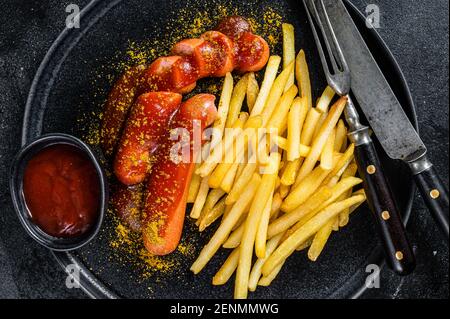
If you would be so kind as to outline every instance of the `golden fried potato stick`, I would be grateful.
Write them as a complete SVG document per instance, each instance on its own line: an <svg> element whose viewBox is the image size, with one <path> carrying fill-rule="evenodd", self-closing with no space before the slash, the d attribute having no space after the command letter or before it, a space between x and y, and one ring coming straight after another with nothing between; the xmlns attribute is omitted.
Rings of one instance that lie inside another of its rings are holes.
<svg viewBox="0 0 450 319"><path fill-rule="evenodd" d="M365 199L365 195L356 195L358 196L353 196L343 201L331 204L309 220L309 221L297 230L284 241L280 245L271 255L263 266L262 273L266 276L270 275L273 270L295 251L295 249L313 235L331 219L336 216L345 209L363 202Z"/></svg>
<svg viewBox="0 0 450 319"><path fill-rule="evenodd" d="M328 112L329 107L335 95L335 93L333 89L330 87L328 85L322 94L322 95L319 99L317 104L316 109L321 112L324 113Z"/></svg>
<svg viewBox="0 0 450 319"><path fill-rule="evenodd" d="M295 37L294 28L292 24L282 23L283 43L283 68L286 69L290 63L294 63L296 57L295 44ZM285 86L286 90L294 84L295 78L295 73L293 67L291 73Z"/></svg>
<svg viewBox="0 0 450 319"><path fill-rule="evenodd" d="M231 98L233 89L233 78L231 73L227 73L225 77L222 90L218 108L218 116L213 125L214 130L212 135L211 142L212 148L216 145L222 140L227 119L229 111Z"/></svg>
<svg viewBox="0 0 450 319"><path fill-rule="evenodd" d="M274 268L270 274L266 276L264 276L259 280L258 285L266 287L269 286L279 273L281 270L285 262L284 260L283 262L282 262Z"/></svg>
<svg viewBox="0 0 450 319"><path fill-rule="evenodd" d="M333 228L333 224L335 223L336 217L334 217L327 222L315 235L310 247L308 251L308 258L312 261L316 261L323 250L332 232Z"/></svg>
<svg viewBox="0 0 450 319"><path fill-rule="evenodd" d="M330 172L332 170L324 170L322 167L318 166L300 182L298 186L294 188L286 198L283 203L281 207L282 211L286 212L290 212L302 204L318 189Z"/></svg>
<svg viewBox="0 0 450 319"><path fill-rule="evenodd" d="M300 169L299 173L297 178L302 179L308 174L312 171L316 163L319 158L326 141L332 130L336 125L344 109L347 102L347 97L341 97L331 108L328 116L321 129L318 137L314 141L311 147L311 150Z"/></svg>
<svg viewBox="0 0 450 319"><path fill-rule="evenodd" d="M230 103L229 108L228 116L226 120L225 127L228 128L232 127L238 118L247 92L248 80L248 75L244 75L238 82L232 91L232 95Z"/></svg>
<svg viewBox="0 0 450 319"><path fill-rule="evenodd" d="M274 129L279 131L277 132L281 132L283 125L284 120L287 118L287 115L296 95L297 95L298 91L297 87L294 85L289 88L283 95L280 100L277 106L276 112L274 112L268 121L266 127L269 129Z"/></svg>
<svg viewBox="0 0 450 319"><path fill-rule="evenodd" d="M270 223L268 229L267 237L271 238L287 230L302 218L311 212L317 209L332 196L332 191L328 186L323 186L318 190L311 196L302 204L294 210L289 213L283 215Z"/></svg>
<svg viewBox="0 0 450 319"><path fill-rule="evenodd" d="M296 79L301 91L301 96L307 98L307 103L308 109L312 109L312 95L311 84L308 65L307 65L305 53L302 49L296 57Z"/></svg>
<svg viewBox="0 0 450 319"><path fill-rule="evenodd" d="M311 139L315 140L317 137L323 125L323 124L328 116L328 112L324 112L326 113L322 113L319 119L316 124L316 126L314 130L313 138Z"/></svg>
<svg viewBox="0 0 450 319"><path fill-rule="evenodd" d="M235 287L235 291L234 295L236 299L246 298L248 294L248 284L251 265L256 234L261 215L260 214L264 208L269 197L274 189L280 163L281 157L278 152L275 152L270 155L269 163L266 168L265 173L262 178L257 191L251 205L245 225L244 232L241 240L239 262L236 274Z"/></svg>
<svg viewBox="0 0 450 319"><path fill-rule="evenodd" d="M258 258L264 258L266 253L267 228L269 223L272 205L274 193L274 189L273 189L267 201L261 214L260 221L257 229L255 243L255 253Z"/></svg>
<svg viewBox="0 0 450 319"><path fill-rule="evenodd" d="M239 250L240 249L236 248L230 254L222 266L219 270L214 276L212 282L213 285L222 285L228 282L228 281L235 271L237 267L239 259Z"/></svg>
<svg viewBox="0 0 450 319"><path fill-rule="evenodd" d="M198 193L202 179L199 175L195 174L193 174L189 187L188 195L187 199L187 203L194 203Z"/></svg>
<svg viewBox="0 0 450 319"><path fill-rule="evenodd" d="M342 119L340 119L337 125L336 130L336 134L334 147L334 151L339 152L341 151L343 145L345 140L347 140L347 129Z"/></svg>
<svg viewBox="0 0 450 319"><path fill-rule="evenodd" d="M264 264L268 257L269 257L279 244L284 234L282 233L272 238L267 242L266 255L264 258L258 258L258 259L254 264L250 273L249 280L249 291L255 291L259 280L261 276L261 271Z"/></svg>
<svg viewBox="0 0 450 319"><path fill-rule="evenodd" d="M222 198L206 215L202 218L199 224L199 231L201 232L203 231L223 215L226 209L225 200L225 198Z"/></svg>
<svg viewBox="0 0 450 319"><path fill-rule="evenodd" d="M251 112L251 116L259 115L263 110L265 106L270 92L276 78L281 61L281 57L277 56L271 56L268 61L266 68L264 77L258 96L254 105Z"/></svg>
<svg viewBox="0 0 450 319"><path fill-rule="evenodd" d="M226 199L226 205L230 205L236 202L239 198L244 189L248 183L250 181L258 166L256 162L256 155L254 154L246 165L241 174L234 183Z"/></svg>
<svg viewBox="0 0 450 319"><path fill-rule="evenodd" d="M333 167L333 158L335 139L336 134L336 130L334 127L326 142L321 154L320 161L320 165L323 169L327 170L331 170Z"/></svg>
<svg viewBox="0 0 450 319"><path fill-rule="evenodd" d="M353 160L354 152L355 147L354 144L351 144L340 158L328 176L323 182L324 184L328 184L334 179L338 180L341 176L347 167L351 162Z"/></svg>
<svg viewBox="0 0 450 319"><path fill-rule="evenodd" d="M252 112L254 106L257 98L259 94L259 85L256 79L254 71L250 73L248 73L248 82L246 95L247 99L247 105L250 113L251 112Z"/></svg>
<svg viewBox="0 0 450 319"><path fill-rule="evenodd" d="M233 207L227 216L223 221L210 240L207 245L204 246L198 257L191 267L191 271L196 274L200 272L217 251L229 235L233 227L250 204L251 204L260 183L262 179L255 173L251 181L237 202L233 206Z"/></svg>
<svg viewBox="0 0 450 319"><path fill-rule="evenodd" d="M225 242L222 247L228 249L230 249L237 248L240 244L242 237L243 231L244 233L245 222L244 222L240 224L240 226L233 231Z"/></svg>
<svg viewBox="0 0 450 319"><path fill-rule="evenodd" d="M342 175L342 179L349 177L353 177L356 175L357 171L357 166L355 163L351 163L347 168ZM349 209L345 209L339 216L339 227L343 227L347 225L348 224L350 211ZM350 197L352 193L351 189L345 193L340 197Z"/></svg>
<svg viewBox="0 0 450 319"><path fill-rule="evenodd" d="M219 201L225 194L224 190L218 189L212 189L208 194L204 204L200 215L197 221L200 224L202 220L206 215L210 213L210 212Z"/></svg>

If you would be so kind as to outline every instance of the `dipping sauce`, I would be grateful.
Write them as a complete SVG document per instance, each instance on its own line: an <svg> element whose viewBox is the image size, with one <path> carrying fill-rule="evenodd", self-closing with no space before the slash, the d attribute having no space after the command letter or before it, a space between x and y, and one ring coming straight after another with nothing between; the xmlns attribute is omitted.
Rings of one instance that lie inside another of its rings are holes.
<svg viewBox="0 0 450 319"><path fill-rule="evenodd" d="M33 222L49 235L64 238L75 237L87 232L95 222L99 213L100 199L100 184L98 175L94 166L87 155L74 146L66 144L57 144L45 148L32 157L25 168L23 184L23 190L26 203Z"/></svg>

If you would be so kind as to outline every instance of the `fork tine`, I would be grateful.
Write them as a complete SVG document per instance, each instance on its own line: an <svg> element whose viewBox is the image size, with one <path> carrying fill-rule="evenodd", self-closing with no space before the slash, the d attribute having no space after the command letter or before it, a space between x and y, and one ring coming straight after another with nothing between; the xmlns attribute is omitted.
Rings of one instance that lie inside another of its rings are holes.
<svg viewBox="0 0 450 319"><path fill-rule="evenodd" d="M336 62L336 59L333 53L333 49L330 43L329 38L329 34L327 33L328 29L326 29L322 20L322 16L323 16L322 12L319 12L318 8L314 0L311 0L311 10L313 10L313 15L316 19L318 25L322 34L325 45L328 52L329 59L331 63L333 70L333 74L337 74L341 71Z"/></svg>
<svg viewBox="0 0 450 319"><path fill-rule="evenodd" d="M314 0L303 0L303 1L315 40L326 78L330 86L341 96L348 94L350 90L350 73L341 49L338 43L327 14L323 2L320 0L321 9L320 13L317 9ZM315 20L320 29L322 38L326 46L329 59L332 65L333 73L330 70L320 38L313 20ZM326 22L325 26L321 19L321 15Z"/></svg>
<svg viewBox="0 0 450 319"><path fill-rule="evenodd" d="M327 12L323 0L317 0L317 2L320 2L321 8L323 13L323 17L325 21L332 40L332 51L333 55L338 61L342 69L340 70L343 72L349 72L349 68L348 66L341 47L340 46L333 28L331 24L331 22ZM329 40L325 42L329 43Z"/></svg>

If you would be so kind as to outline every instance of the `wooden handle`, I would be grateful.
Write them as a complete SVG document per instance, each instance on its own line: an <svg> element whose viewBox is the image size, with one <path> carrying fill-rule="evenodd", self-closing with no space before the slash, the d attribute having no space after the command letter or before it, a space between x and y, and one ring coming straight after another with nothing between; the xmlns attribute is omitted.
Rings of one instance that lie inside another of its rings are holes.
<svg viewBox="0 0 450 319"><path fill-rule="evenodd" d="M447 244L449 237L449 204L448 191L444 184L441 181L436 171L432 165L431 167L420 173L415 176L416 182L423 198L434 218L436 222L447 239Z"/></svg>
<svg viewBox="0 0 450 319"><path fill-rule="evenodd" d="M375 148L373 142L369 140L367 143L355 147L355 155L357 162L360 175L364 181L364 186L369 206L372 212L378 228L384 248L388 265L397 273L401 275L406 275L412 272L415 267L415 257L406 235L404 226L396 204L391 191L384 174Z"/></svg>

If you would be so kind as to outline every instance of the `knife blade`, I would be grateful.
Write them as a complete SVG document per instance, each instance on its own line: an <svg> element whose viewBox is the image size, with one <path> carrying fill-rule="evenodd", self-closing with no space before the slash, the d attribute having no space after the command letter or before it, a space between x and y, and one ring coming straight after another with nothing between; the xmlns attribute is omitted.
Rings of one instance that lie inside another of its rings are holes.
<svg viewBox="0 0 450 319"><path fill-rule="evenodd" d="M323 0L328 15L338 41L343 51L350 70L352 81L351 88L354 95L384 150L390 158L404 161L409 165L425 201L434 218L447 238L449 237L449 204L447 187L441 182L432 164L427 158L427 148L412 125L387 81L347 10L342 0Z"/></svg>

